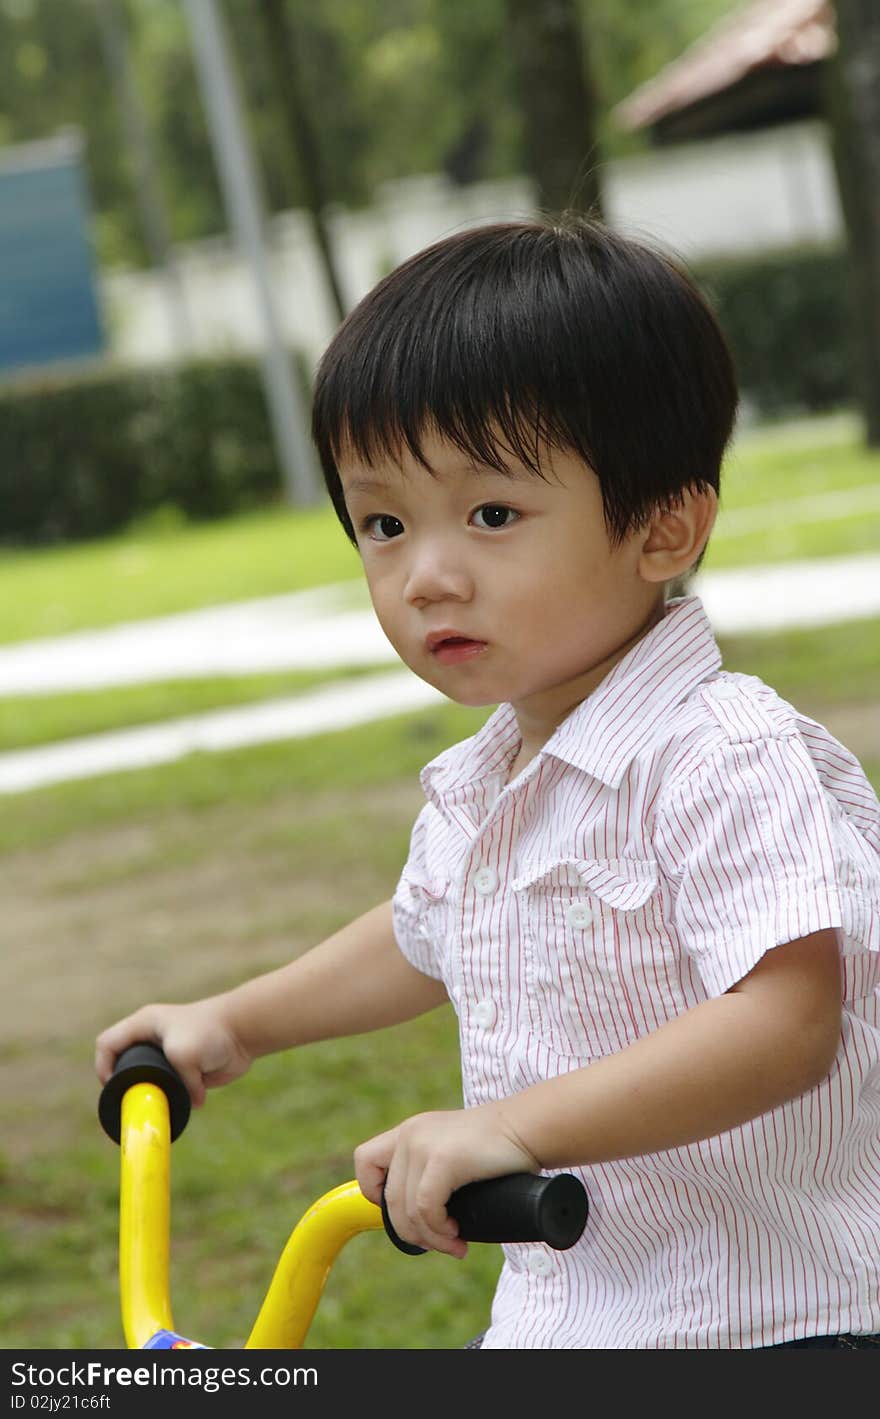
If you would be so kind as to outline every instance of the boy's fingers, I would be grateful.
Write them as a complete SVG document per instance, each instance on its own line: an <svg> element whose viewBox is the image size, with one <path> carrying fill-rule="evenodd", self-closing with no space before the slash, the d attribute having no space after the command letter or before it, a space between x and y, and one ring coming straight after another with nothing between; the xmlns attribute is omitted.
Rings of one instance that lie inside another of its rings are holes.
<svg viewBox="0 0 880 1419"><path fill-rule="evenodd" d="M384 1183L386 1174L384 1169L376 1165L357 1164L356 1169L356 1175L361 1191L366 1198L377 1206L381 1204Z"/></svg>
<svg viewBox="0 0 880 1419"><path fill-rule="evenodd" d="M357 1147L354 1154L355 1170L358 1183L364 1196L377 1205L381 1204L383 1191L391 1162L394 1155L396 1141L399 1129L392 1129L369 1140Z"/></svg>
<svg viewBox="0 0 880 1419"><path fill-rule="evenodd" d="M142 1029L118 1029L115 1027L97 1039L95 1054L95 1069L100 1082L105 1085L112 1074L116 1061L129 1045L150 1040L151 1036ZM183 1081L193 1105L198 1108L205 1102L206 1086L200 1069L197 1064L184 1064L168 1055L169 1060ZM158 1042L153 1035L154 1042Z"/></svg>
<svg viewBox="0 0 880 1419"><path fill-rule="evenodd" d="M466 1244L458 1239L458 1224L447 1214L446 1203L453 1188L444 1172L437 1170L431 1173L427 1170L419 1176L412 1176L408 1181L406 1207L413 1226L420 1231L422 1244L457 1257L463 1257L467 1250Z"/></svg>
<svg viewBox="0 0 880 1419"><path fill-rule="evenodd" d="M206 1096L206 1088L200 1072L190 1070L186 1071L175 1066L187 1089L194 1107L199 1108L204 1104Z"/></svg>
<svg viewBox="0 0 880 1419"><path fill-rule="evenodd" d="M190 1045L183 1049L178 1048L166 1038L164 1042L164 1051L169 1062L179 1075L188 1091L192 1104L198 1108L204 1103L206 1095L206 1083L200 1055Z"/></svg>
<svg viewBox="0 0 880 1419"><path fill-rule="evenodd" d="M147 1031L145 1022L135 1016L120 1022L101 1033L96 1040L95 1053L95 1068L101 1082L106 1083L112 1073L117 1058L129 1045L152 1038L152 1032Z"/></svg>
<svg viewBox="0 0 880 1419"><path fill-rule="evenodd" d="M106 1083L111 1073L112 1063L109 1057L109 1053L100 1043L96 1043L94 1055L94 1067L98 1078L102 1085Z"/></svg>

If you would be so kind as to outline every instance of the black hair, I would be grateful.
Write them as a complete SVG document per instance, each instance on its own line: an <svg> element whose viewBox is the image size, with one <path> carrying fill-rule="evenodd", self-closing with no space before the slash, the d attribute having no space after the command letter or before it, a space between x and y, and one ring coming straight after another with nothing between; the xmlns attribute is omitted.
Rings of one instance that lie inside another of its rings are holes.
<svg viewBox="0 0 880 1419"><path fill-rule="evenodd" d="M311 427L330 496L346 533L355 542L336 463L352 454L369 466L408 450L428 468L420 442L429 430L451 441L473 460L506 472L505 450L542 477L540 453L547 445L579 455L599 477L608 534L616 542L647 521L655 510L676 506L686 488L718 490L722 457L733 428L738 396L733 360L718 323L694 280L670 257L593 221L566 214L563 218L484 225L438 241L398 266L366 295L337 330L317 368Z"/></svg>

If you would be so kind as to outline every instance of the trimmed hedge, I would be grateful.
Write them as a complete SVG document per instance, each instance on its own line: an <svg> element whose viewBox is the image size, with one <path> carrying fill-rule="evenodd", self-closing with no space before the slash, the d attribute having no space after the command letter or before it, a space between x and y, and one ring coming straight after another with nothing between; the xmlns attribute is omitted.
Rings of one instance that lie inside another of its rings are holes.
<svg viewBox="0 0 880 1419"><path fill-rule="evenodd" d="M715 308L735 356L742 395L758 416L774 417L784 414L818 412L852 402L855 397L855 366L848 313L846 253L840 248L811 246L764 254L757 258L738 258L695 264L694 273Z"/></svg>
<svg viewBox="0 0 880 1419"><path fill-rule="evenodd" d="M281 500L282 487L258 364L250 357L195 361L174 367L31 380L0 390L0 543L23 545L91 538L118 531L136 519L168 505L194 520L212 518ZM854 400L854 380L847 314L845 256L840 249L807 248L753 258L702 263L693 270L717 311L734 351L744 398L758 417L825 410ZM308 399L305 361L294 355L293 364Z"/></svg>
<svg viewBox="0 0 880 1419"><path fill-rule="evenodd" d="M170 505L193 520L213 518L277 501L281 494L281 482L258 364L248 358L191 362L180 366L26 382L0 391L0 541L21 545L93 538L120 530L136 518Z"/></svg>

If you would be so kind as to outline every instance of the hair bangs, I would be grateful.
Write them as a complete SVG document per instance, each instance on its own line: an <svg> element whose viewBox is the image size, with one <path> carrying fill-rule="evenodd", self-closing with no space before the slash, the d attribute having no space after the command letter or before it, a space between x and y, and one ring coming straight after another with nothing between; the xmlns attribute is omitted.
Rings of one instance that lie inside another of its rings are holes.
<svg viewBox="0 0 880 1419"><path fill-rule="evenodd" d="M356 542L338 472L339 460L353 457L371 466L410 454L431 472L423 441L431 433L451 442L473 463L508 473L511 460L544 478L553 448L574 453L599 477L608 534L619 542L658 508L674 506L686 487L718 487L721 458L732 428L738 394L732 361L717 323L696 285L671 259L588 220L572 217L562 222L499 223L466 230L426 248L396 268L366 295L338 329L319 364L314 391L312 431L333 505L350 539Z"/></svg>
<svg viewBox="0 0 880 1419"><path fill-rule="evenodd" d="M335 472L341 459L353 457L372 467L386 460L398 462L404 450L432 472L424 447L425 434L434 434L454 444L471 462L508 474L511 458L541 477L545 476L547 447L572 448L588 459L579 434L554 408L554 390L546 387L554 362L546 357L539 331L523 332L521 310L512 310L510 300L497 300L486 290L485 275L462 290L460 280L447 292L442 281L425 291L418 321L397 321L386 311L386 320L350 320L346 339L322 367L315 395L312 431L326 472Z"/></svg>

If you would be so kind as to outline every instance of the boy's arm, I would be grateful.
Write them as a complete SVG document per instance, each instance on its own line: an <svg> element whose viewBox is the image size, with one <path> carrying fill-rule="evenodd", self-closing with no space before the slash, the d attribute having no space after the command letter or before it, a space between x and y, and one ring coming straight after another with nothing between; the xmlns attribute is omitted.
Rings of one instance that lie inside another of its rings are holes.
<svg viewBox="0 0 880 1419"><path fill-rule="evenodd" d="M726 993L701 1003L619 1052L569 1076L536 1087L504 1103L504 1112L542 1167L598 1162L682 1146L731 1129L812 1088L827 1075L839 1046L841 1023L841 980L837 933L830 929L770 950L750 973ZM566 1128L572 1145L566 1147Z"/></svg>
<svg viewBox="0 0 880 1419"><path fill-rule="evenodd" d="M443 983L416 970L403 956L393 935L391 901L375 907L302 956L275 971L256 977L228 992L185 1005L148 1004L100 1034L96 1043L95 1067L102 1082L110 1075L115 1058L130 1044L143 1039L160 1044L185 1081L194 1103L202 1103L206 1088L223 1084L243 1074L256 1057L302 1044L365 1032L410 1019L448 1000Z"/></svg>
<svg viewBox="0 0 880 1419"><path fill-rule="evenodd" d="M252 979L223 997L226 1016L252 1057L322 1040L361 1033L406 1021L449 1000L443 983L415 969L399 950L393 930L390 900L372 909L294 961L269 974Z"/></svg>
<svg viewBox="0 0 880 1419"><path fill-rule="evenodd" d="M837 933L829 929L773 949L725 995L707 1000L620 1051L570 1073L539 1084L499 1102L456 1113L419 1115L362 1146L355 1155L360 1186L376 1201L387 1169L387 1200L397 1231L405 1238L461 1257L466 1251L445 1213L445 1202L452 1190L468 1181L512 1171L575 1166L665 1150L716 1135L759 1115L812 1088L828 1074L840 1041L841 983Z"/></svg>

